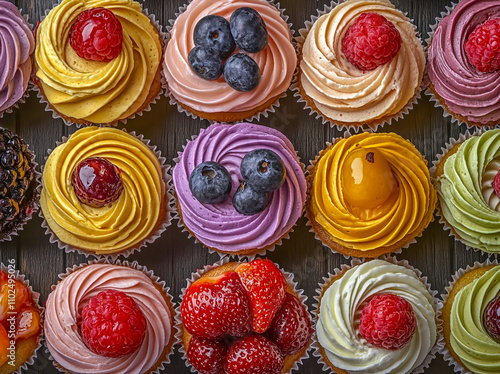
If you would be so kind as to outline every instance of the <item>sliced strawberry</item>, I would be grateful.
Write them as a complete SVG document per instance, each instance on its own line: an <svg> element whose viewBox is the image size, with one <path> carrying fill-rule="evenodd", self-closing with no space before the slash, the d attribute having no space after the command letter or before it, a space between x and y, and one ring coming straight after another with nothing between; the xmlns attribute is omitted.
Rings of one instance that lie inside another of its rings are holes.
<svg viewBox="0 0 500 374"><path fill-rule="evenodd" d="M193 336L189 342L189 345L187 353L187 359L196 370L201 374L219 374L223 373L223 363L228 349L224 341L221 339L214 340Z"/></svg>
<svg viewBox="0 0 500 374"><path fill-rule="evenodd" d="M8 316L7 312L11 311L12 312L19 311L24 304L31 304L29 296L29 291L26 285L16 280L12 280L9 284L9 279L7 274L1 271L0 276L0 322L3 322ZM15 302L13 305L9 305L9 295L15 298Z"/></svg>
<svg viewBox="0 0 500 374"><path fill-rule="evenodd" d="M1 323L0 325L0 366L4 365L7 362L9 353L8 350L10 346L10 341L8 337L8 334L5 328Z"/></svg>
<svg viewBox="0 0 500 374"><path fill-rule="evenodd" d="M253 319L252 322L252 331L259 333L263 333L268 329L275 314L280 307L285 297L286 281L280 270L268 259L257 259L246 264L239 265L236 269L246 290L251 303Z"/></svg>
<svg viewBox="0 0 500 374"><path fill-rule="evenodd" d="M34 307L28 306L19 311L16 316L16 340L25 339L37 334L40 329L40 316L39 312Z"/></svg>

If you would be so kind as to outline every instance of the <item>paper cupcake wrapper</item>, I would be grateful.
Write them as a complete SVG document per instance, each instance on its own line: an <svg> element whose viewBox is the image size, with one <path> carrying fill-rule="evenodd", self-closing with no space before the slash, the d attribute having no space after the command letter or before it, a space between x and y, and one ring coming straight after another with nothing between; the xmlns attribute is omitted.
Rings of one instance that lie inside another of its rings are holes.
<svg viewBox="0 0 500 374"><path fill-rule="evenodd" d="M189 287L203 275L212 269L216 268L231 261L230 257L226 256L212 265L206 265L203 269L199 269L191 274L191 278L186 279L186 287L182 288L180 298L180 302L176 309L176 315L175 317L177 334L176 337L176 341L180 342L179 346L179 350L186 365L193 373L197 373L197 371L189 362L187 358L187 353L183 344L182 343L182 332L183 326L181 312L181 306L185 293ZM305 301L308 299L303 290L298 288L298 283L294 281L294 275L280 268L278 264L275 264L283 274L286 280L287 284L292 286L295 293L298 298L305 307L311 320L311 326L313 326L313 321ZM291 369L287 372L282 374L288 374L299 368L303 361L309 358L309 351L311 347L311 338L305 351L304 355L297 359ZM238 261L242 263L247 261Z"/></svg>
<svg viewBox="0 0 500 374"><path fill-rule="evenodd" d="M135 261L131 262L127 261L114 260L110 261L109 259L102 258L98 260L91 260L87 263L73 266L66 269L66 273L62 273L58 275L60 282L69 275L89 265L98 264L108 264L127 267L141 271L150 278L153 283L161 287L164 295L168 298L167 303L170 308L175 311L176 310L172 295L169 293L170 288L166 286L166 282L155 275L153 271ZM171 356L174 352L174 346L180 342L177 339L178 331L176 330L175 319L176 316L172 316L173 321L170 340L168 344L171 344L171 350L163 357L159 357L156 366L153 371L148 371L149 374L160 374L171 361ZM45 344L45 352L55 368L60 372L67 373L67 371L59 365L52 355L47 346ZM51 286L52 291L57 287L57 283Z"/></svg>
<svg viewBox="0 0 500 374"><path fill-rule="evenodd" d="M168 83L164 72L166 68L166 63L163 57L162 68L162 87L169 101L169 105L176 106L178 111L194 119L204 119L189 111L180 104L168 87ZM280 100L287 96L287 91L285 91L268 107L262 111L255 114L247 118L242 119L238 121L231 122L229 123L259 121L261 116L268 118L269 115L276 112L276 109L280 107ZM175 19L169 19L168 24L166 27L165 49L171 38L171 31L177 18L185 11L192 0L189 0L189 2L179 7L179 11L175 13ZM293 36L295 32L292 23L288 22L289 16L284 13L285 9L280 9L280 3L273 0L265 0L270 4L279 10L281 17L288 25L290 29L290 35L292 44L295 44ZM207 120L211 123L216 123L219 121ZM293 82L293 77L291 82Z"/></svg>
<svg viewBox="0 0 500 374"><path fill-rule="evenodd" d="M3 264L5 263L0 263L0 270L8 274L12 274L16 280L26 285L30 293L30 296L37 307L40 314L40 326L41 330L40 334L38 338L38 345L34 350L31 356L15 371L11 374L20 374L24 371L28 370L28 366L33 364L37 357L38 351L42 345L43 324L44 320L44 314L45 308L39 305L39 300L40 294L34 291L23 273L22 275L19 270L15 270L13 273L9 271L8 265Z"/></svg>
<svg viewBox="0 0 500 374"><path fill-rule="evenodd" d="M452 279L449 283L445 288L446 293L441 294L442 301L438 310L438 316L442 321L442 310L448 299L449 294L453 288L457 280L470 271L478 269L486 266L499 264L496 259L492 260L488 259L484 263L475 262L473 266L468 265L465 270L462 268L458 269L454 275L452 275ZM440 348L439 352L443 357L445 361L447 361L449 366L453 366L455 372L463 374L474 374L465 368L458 362L455 360L445 342L444 335L440 334Z"/></svg>
<svg viewBox="0 0 500 374"><path fill-rule="evenodd" d="M442 303L437 297L438 292L432 289L428 281L427 276L423 276L421 271L411 266L407 260L398 260L395 256L389 255L379 256L379 259L384 260L390 263L402 266L413 271L420 280L426 287L429 293L434 298L434 310L436 314L436 322L437 336L435 344L421 364L410 373L413 374L419 374L424 372L429 366L432 360L435 358L437 353L441 352L444 346L444 340L442 336L442 321L439 313L442 307ZM327 277L323 277L323 281L316 290L317 295L312 298L317 302L313 304L313 341L312 345L314 357L318 358L318 363L323 365L322 371L334 373L332 369L324 359L320 351L320 344L317 339L316 326L319 312L318 307L325 288L329 286L332 282L344 272L369 260L370 259L363 259L353 258L350 265L343 264L340 268L336 268L333 274L329 272Z"/></svg>
<svg viewBox="0 0 500 374"><path fill-rule="evenodd" d="M39 215L43 220L41 227L45 229L45 234L50 236L49 242L57 244L58 248L63 249L67 253L76 252L87 257L92 256L96 258L105 258L111 261L116 261L119 256L128 257L135 252L139 252L145 247L158 239L171 223L175 210L175 203L173 193L173 187L172 178L169 172L171 166L166 163L166 158L161 155L161 151L157 150L157 146L151 145L149 139L145 139L143 135L137 135L134 131L129 133L137 139L143 142L156 156L160 164L163 179L166 189L166 213L162 222L155 231L138 245L120 252L108 254L98 254L74 247L60 240L52 230L44 217L42 209L39 209ZM66 143L69 137L64 136L61 141L56 141L56 146ZM49 149L45 158L45 163L53 150ZM126 129L121 130L128 133ZM43 166L42 171L43 174Z"/></svg>

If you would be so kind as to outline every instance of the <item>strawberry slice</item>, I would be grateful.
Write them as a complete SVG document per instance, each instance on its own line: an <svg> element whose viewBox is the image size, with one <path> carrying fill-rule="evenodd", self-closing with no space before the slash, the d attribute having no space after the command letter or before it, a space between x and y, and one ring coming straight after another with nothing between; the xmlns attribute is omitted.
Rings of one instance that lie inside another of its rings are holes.
<svg viewBox="0 0 500 374"><path fill-rule="evenodd" d="M9 340L7 332L5 328L1 323L0 326L0 366L2 366L8 361L8 357L9 353L8 350L10 346L10 340Z"/></svg>
<svg viewBox="0 0 500 374"><path fill-rule="evenodd" d="M16 335L15 340L25 339L37 334L40 329L40 316L39 311L29 305L16 314Z"/></svg>
<svg viewBox="0 0 500 374"><path fill-rule="evenodd" d="M14 311L19 311L24 304L31 304L31 301L29 299L29 292L27 287L22 283L14 279L14 283L9 283L8 275L2 271L0 274L0 321L3 322L8 316L9 311L16 312ZM15 296L15 302L11 309L9 303L9 294Z"/></svg>
<svg viewBox="0 0 500 374"><path fill-rule="evenodd" d="M190 339L187 354L187 359L196 370L201 374L219 374L223 373L223 363L228 349L224 341L221 339L213 340L194 336Z"/></svg>

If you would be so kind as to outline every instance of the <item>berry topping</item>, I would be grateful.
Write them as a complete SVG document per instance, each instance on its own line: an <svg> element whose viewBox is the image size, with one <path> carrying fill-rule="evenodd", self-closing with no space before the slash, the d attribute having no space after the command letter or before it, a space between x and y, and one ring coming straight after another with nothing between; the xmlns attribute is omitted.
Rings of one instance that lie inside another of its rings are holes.
<svg viewBox="0 0 500 374"><path fill-rule="evenodd" d="M247 292L251 305L251 309L253 317L252 322L252 330L257 333L264 333L269 327L276 313L279 309L285 297L286 289L286 281L281 271L275 266L273 262L267 259L257 259L247 263L240 264L235 270L239 275L242 283Z"/></svg>
<svg viewBox="0 0 500 374"><path fill-rule="evenodd" d="M17 280L14 280L14 286L9 282L8 275L4 272L0 272L0 322L4 321L9 317L8 312L13 310L9 308L9 290L11 290L10 295L15 294L15 300L14 307L15 311L19 311L23 306L27 305L27 306L31 305L30 296L29 291L26 285Z"/></svg>
<svg viewBox="0 0 500 374"><path fill-rule="evenodd" d="M243 92L251 91L257 87L260 81L261 74L260 69L256 62L252 58L247 55L242 53L232 55L226 62L223 71L224 78L230 87L238 91Z"/></svg>
<svg viewBox="0 0 500 374"><path fill-rule="evenodd" d="M214 80L218 79L221 75L223 71L223 66L222 61L218 53L215 49L209 47L195 46L190 52L188 57L188 61L191 68L197 75L204 79L209 80Z"/></svg>
<svg viewBox="0 0 500 374"><path fill-rule="evenodd" d="M478 27L470 34L466 43L465 44L465 51L470 63L475 66L478 71L483 72L492 72L500 70L500 18L495 18L487 21Z"/></svg>
<svg viewBox="0 0 500 374"><path fill-rule="evenodd" d="M493 178L492 186L494 189L496 195L500 197L500 169L499 171L496 175L494 179Z"/></svg>
<svg viewBox="0 0 500 374"><path fill-rule="evenodd" d="M284 184L286 177L286 169L281 157L270 149L255 149L245 155L241 163L240 169L243 180L253 187L255 191L270 192L276 190Z"/></svg>
<svg viewBox="0 0 500 374"><path fill-rule="evenodd" d="M486 307L484 311L483 318L483 325L487 332L492 338L498 342L500 342L500 296L497 297L490 301Z"/></svg>
<svg viewBox="0 0 500 374"><path fill-rule="evenodd" d="M342 52L348 61L357 68L363 71L370 71L392 60L397 54L401 46L402 40L399 32L392 23L383 16L376 13L362 13L348 29L342 41Z"/></svg>
<svg viewBox="0 0 500 374"><path fill-rule="evenodd" d="M40 331L40 314L36 309L31 306L25 307L17 313L16 318L16 332L15 339L25 339L35 335Z"/></svg>
<svg viewBox="0 0 500 374"><path fill-rule="evenodd" d="M194 282L187 290L181 304L181 314L184 325L188 332L199 337L212 338L219 338L226 334L237 337L243 337L251 331L251 320L252 318L249 299L238 274L234 272L228 272L216 277L203 277Z"/></svg>
<svg viewBox="0 0 500 374"><path fill-rule="evenodd" d="M259 335L251 335L237 341L230 346L224 364L224 369L226 374L243 374L254 373L277 374L281 373L284 365L284 357L277 346L263 336Z"/></svg>
<svg viewBox="0 0 500 374"><path fill-rule="evenodd" d="M227 59L234 50L236 45L231 33L229 22L223 17L216 15L209 15L200 19L196 25L194 31L194 41L195 45L207 48L213 48L217 53L221 59Z"/></svg>
<svg viewBox="0 0 500 374"><path fill-rule="evenodd" d="M214 340L192 336L189 342L189 345L187 353L187 358L190 363L200 374L223 374L223 363L228 349L224 341L220 339L218 340Z"/></svg>
<svg viewBox="0 0 500 374"><path fill-rule="evenodd" d="M231 16L230 21L230 29L235 42L239 49L251 53L256 53L265 49L268 43L268 32L264 21L258 12L251 8L247 7L242 7L235 10Z"/></svg>
<svg viewBox="0 0 500 374"><path fill-rule="evenodd" d="M121 24L114 14L110 10L100 7L86 10L81 12L71 27L70 32L70 45L80 57L89 60L105 62L109 62L118 56L122 49L123 32Z"/></svg>
<svg viewBox="0 0 500 374"><path fill-rule="evenodd" d="M210 161L199 164L191 173L189 181L189 186L192 193L201 203L210 204L222 203L229 195L232 187L231 176L225 167L215 162Z"/></svg>
<svg viewBox="0 0 500 374"><path fill-rule="evenodd" d="M123 186L120 176L120 169L106 159L98 157L92 157L84 160L77 165L72 174L71 182L78 200L82 203L96 207L102 207L110 204L117 200L121 193Z"/></svg>
<svg viewBox="0 0 500 374"><path fill-rule="evenodd" d="M97 354L108 357L119 357L131 354L137 350L142 344L146 330L146 320L143 314L133 299L120 291L111 289L101 292L91 299L83 309L82 314L81 333L83 340L89 349Z"/></svg>
<svg viewBox="0 0 500 374"><path fill-rule="evenodd" d="M1 323L0 325L0 367L4 365L8 360L9 359L8 355L9 355L10 340L8 336L8 334L5 328Z"/></svg>
<svg viewBox="0 0 500 374"><path fill-rule="evenodd" d="M287 355L291 355L296 353L305 346L308 342L312 333L310 317L304 305L292 294L286 293L285 298L280 309L276 314L269 328L266 333L266 337L277 345L283 354Z"/></svg>
<svg viewBox="0 0 500 374"><path fill-rule="evenodd" d="M393 294L380 294L371 298L367 305L363 308L360 320L359 332L361 336L376 347L392 350L397 350L402 348L412 339L416 326L416 322L413 310L411 304L403 298Z"/></svg>
<svg viewBox="0 0 500 374"><path fill-rule="evenodd" d="M241 214L246 215L253 215L258 213L264 211L267 206L269 202L269 193L263 192L258 192L250 185L245 182L243 182L238 188L233 197L232 204L236 211Z"/></svg>

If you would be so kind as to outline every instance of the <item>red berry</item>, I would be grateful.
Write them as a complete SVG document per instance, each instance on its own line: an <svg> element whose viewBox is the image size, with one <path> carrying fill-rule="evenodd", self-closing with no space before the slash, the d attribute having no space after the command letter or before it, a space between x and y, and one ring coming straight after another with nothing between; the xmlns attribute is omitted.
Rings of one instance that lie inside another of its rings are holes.
<svg viewBox="0 0 500 374"><path fill-rule="evenodd" d="M228 272L216 277L202 277L192 284L187 290L181 304L181 314L184 326L188 332L199 337L212 338L219 338L226 334L237 337L243 337L251 331L251 316L250 303L238 275L234 272Z"/></svg>
<svg viewBox="0 0 500 374"><path fill-rule="evenodd" d="M381 294L373 297L363 309L360 321L359 331L361 336L376 347L383 348L390 350L396 350L402 348L411 340L416 328L416 322L413 310L411 304L404 298L391 294Z"/></svg>
<svg viewBox="0 0 500 374"><path fill-rule="evenodd" d="M119 357L131 354L137 350L141 345L145 335L146 329L146 320L143 314L133 299L120 291L110 289L101 292L91 299L82 311L82 315L81 332L83 340L90 350L97 354L108 357Z"/></svg>
<svg viewBox="0 0 500 374"><path fill-rule="evenodd" d="M500 169L499 171L496 175L494 179L493 178L492 186L494 189L496 195L500 197Z"/></svg>
<svg viewBox="0 0 500 374"><path fill-rule="evenodd" d="M40 331L40 313L36 309L31 306L26 306L22 308L22 310L17 312L16 318L15 339L25 339L35 335Z"/></svg>
<svg viewBox="0 0 500 374"><path fill-rule="evenodd" d="M250 373L269 374L281 374L284 364L284 358L278 346L273 343L263 336L259 335L250 335L233 343L228 350L224 364L224 369L226 374L246 374Z"/></svg>
<svg viewBox="0 0 500 374"><path fill-rule="evenodd" d="M369 71L392 60L397 54L401 46L402 40L399 32L392 23L383 16L376 13L362 13L348 29L342 41L342 51L348 61L357 68L364 71Z"/></svg>
<svg viewBox="0 0 500 374"><path fill-rule="evenodd" d="M465 51L470 63L475 66L478 71L483 72L493 72L500 69L500 18L495 18L487 21L478 27L470 34L466 43L465 44Z"/></svg>
<svg viewBox="0 0 500 374"><path fill-rule="evenodd" d="M187 353L187 359L196 370L201 374L219 374L223 373L223 364L227 351L227 347L224 341L220 339L214 340L192 336L189 342L189 345Z"/></svg>
<svg viewBox="0 0 500 374"><path fill-rule="evenodd" d="M92 157L84 160L77 165L72 174L71 182L78 200L83 203L96 207L101 207L110 204L118 199L121 193L123 186L120 176L120 169L106 159L98 157Z"/></svg>
<svg viewBox="0 0 500 374"><path fill-rule="evenodd" d="M71 27L70 32L70 44L79 56L87 60L107 62L111 61L119 55L122 49L123 32L121 24L115 15L110 10L100 7L86 10L81 13Z"/></svg>
<svg viewBox="0 0 500 374"><path fill-rule="evenodd" d="M306 345L312 333L309 315L305 307L294 295L287 293L280 309L276 314L269 328L266 333L266 336L279 347L282 353L286 355L291 355L296 353Z"/></svg>
<svg viewBox="0 0 500 374"><path fill-rule="evenodd" d="M276 313L280 307L285 297L286 289L286 281L280 270L268 259L257 259L245 264L239 265L236 269L246 290L251 303L252 313L253 317L252 322L252 331L259 333L264 333L269 327Z"/></svg>
<svg viewBox="0 0 500 374"><path fill-rule="evenodd" d="M483 318L483 323L484 327L490 336L496 341L500 342L500 296L497 297L490 301L484 311Z"/></svg>

